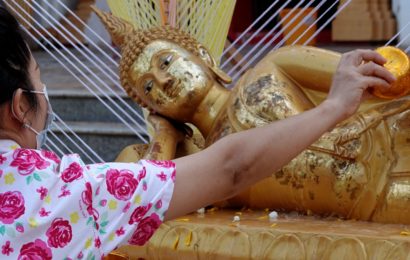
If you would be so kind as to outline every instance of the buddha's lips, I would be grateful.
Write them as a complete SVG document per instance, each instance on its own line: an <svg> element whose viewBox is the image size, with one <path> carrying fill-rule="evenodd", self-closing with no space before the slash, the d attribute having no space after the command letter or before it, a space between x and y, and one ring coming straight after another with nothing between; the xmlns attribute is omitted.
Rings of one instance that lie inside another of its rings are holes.
<svg viewBox="0 0 410 260"><path fill-rule="evenodd" d="M166 83L164 87L164 90L167 95L171 98L174 98L178 96L179 91L179 87L181 83L181 80L179 79L177 80L171 80Z"/></svg>

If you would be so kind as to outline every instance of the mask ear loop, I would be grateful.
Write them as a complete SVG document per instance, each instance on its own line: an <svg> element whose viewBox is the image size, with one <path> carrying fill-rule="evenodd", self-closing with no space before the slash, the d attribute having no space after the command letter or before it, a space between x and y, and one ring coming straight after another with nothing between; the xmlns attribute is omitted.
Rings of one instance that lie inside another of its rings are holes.
<svg viewBox="0 0 410 260"><path fill-rule="evenodd" d="M27 123L22 120L19 118L14 110L14 98L16 95L16 91L14 91L13 96L13 98L11 100L11 112L15 119L21 123L23 128L31 129L34 133L38 134L38 133L35 129L31 127L31 123ZM23 116L23 114L20 115Z"/></svg>

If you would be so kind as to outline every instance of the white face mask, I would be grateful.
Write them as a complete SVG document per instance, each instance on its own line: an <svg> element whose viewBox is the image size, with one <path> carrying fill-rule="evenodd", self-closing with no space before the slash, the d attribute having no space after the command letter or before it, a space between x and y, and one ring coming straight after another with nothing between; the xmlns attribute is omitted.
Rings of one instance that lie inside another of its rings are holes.
<svg viewBox="0 0 410 260"><path fill-rule="evenodd" d="M23 125L32 131L36 134L36 137L37 149L41 149L45 144L47 141L47 133L50 129L50 127L55 118L55 116L52 110L51 103L50 105L49 99L46 88L45 84L43 90L44 91L24 90L22 91L30 93L42 94L45 96L47 103L48 108L47 111L47 115L45 125L43 130L39 132L32 127L29 124L25 123ZM14 114L13 103L12 106L12 112L15 117L16 117L15 112Z"/></svg>

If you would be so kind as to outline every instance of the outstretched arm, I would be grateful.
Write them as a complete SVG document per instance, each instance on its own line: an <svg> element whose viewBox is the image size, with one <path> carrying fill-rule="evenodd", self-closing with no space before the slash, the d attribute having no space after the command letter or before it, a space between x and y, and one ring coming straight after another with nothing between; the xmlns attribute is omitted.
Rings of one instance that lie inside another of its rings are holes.
<svg viewBox="0 0 410 260"><path fill-rule="evenodd" d="M243 189L270 175L283 166L321 136L325 132L334 127L337 123L353 114L357 109L368 87L388 88L390 82L394 81L393 76L381 66L385 61L380 55L372 51L360 50L343 55L341 60L327 100L317 107L302 114L284 120L278 121L264 127L257 128L231 135L222 139L202 152L186 157L176 159L177 174L174 192L166 218L171 219L223 199L234 195Z"/></svg>

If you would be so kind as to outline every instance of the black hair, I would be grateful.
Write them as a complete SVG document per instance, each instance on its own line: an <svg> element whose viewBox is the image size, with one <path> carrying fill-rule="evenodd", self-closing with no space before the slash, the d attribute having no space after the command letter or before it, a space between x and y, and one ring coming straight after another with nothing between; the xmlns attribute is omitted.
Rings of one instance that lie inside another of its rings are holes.
<svg viewBox="0 0 410 260"><path fill-rule="evenodd" d="M18 22L14 16L6 9L0 6L0 94L0 106L12 100L15 91L20 88L27 90L34 90L33 85L30 78L29 69L31 58L31 52ZM29 103L32 108L35 108L39 105L35 95L31 93L25 92Z"/></svg>

